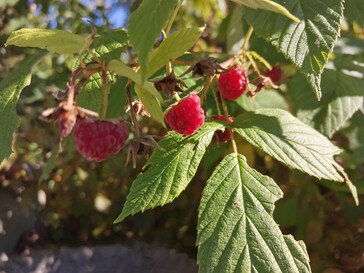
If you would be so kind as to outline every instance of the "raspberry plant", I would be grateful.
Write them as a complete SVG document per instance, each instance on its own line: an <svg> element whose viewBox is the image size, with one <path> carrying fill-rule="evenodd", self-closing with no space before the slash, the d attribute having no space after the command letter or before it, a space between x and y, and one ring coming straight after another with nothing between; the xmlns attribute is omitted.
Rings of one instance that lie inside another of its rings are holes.
<svg viewBox="0 0 364 273"><path fill-rule="evenodd" d="M326 181L345 183L358 204L356 188L335 158L342 151L328 139L352 117L363 105L363 96L360 87L363 83L362 55L354 55L335 45L340 33L344 7L353 12L353 5L340 0L258 1L237 0L228 19L230 25L242 30L245 35L241 48L233 54L222 53L208 56L202 51L204 27L179 27L174 24L177 14L183 12L183 0L144 0L131 15L127 30L116 30L98 34L94 28L89 36L51 29L22 29L14 31L7 41L7 45L41 48L30 55L0 83L0 109L1 131L0 162L9 157L12 152L13 134L19 123L16 105L22 90L30 84L32 68L48 54L61 54L75 64L69 82L64 84L66 91L54 94L60 101L56 107L45 109L42 118L59 123L60 129L59 136L60 144L73 131L77 149L89 160L101 161L120 150L127 140L129 129L132 133L128 141L128 158L132 157L135 167L139 153L147 148L153 149L143 170L134 181L122 210L115 222L121 222L127 217L171 202L182 193L194 177L200 164L216 133L231 145L232 152L222 158L206 182L199 209L197 230L198 262L200 272L311 272L308 255L304 243L282 233L273 217L275 202L284 195L274 180L250 166L244 154L239 149L240 142L244 141L289 167ZM281 53L294 78L279 87L263 72L272 69L270 62L263 55L265 49L258 44L261 36L273 50ZM296 116L278 107L256 107L258 101L275 102L268 95L268 88L276 95L282 93L290 97L296 110ZM143 133L139 125L139 120L151 118L165 128L167 123L172 131L157 137ZM127 106L115 104L112 98L115 92L121 92L127 101ZM116 110L120 126L109 120L111 108ZM96 100L86 97L87 85L99 86L91 91ZM349 12L346 16L348 20L359 20ZM228 36L228 43L233 44L236 37ZM241 16L248 27L244 30ZM120 79L125 80L124 85L118 85Z"/></svg>

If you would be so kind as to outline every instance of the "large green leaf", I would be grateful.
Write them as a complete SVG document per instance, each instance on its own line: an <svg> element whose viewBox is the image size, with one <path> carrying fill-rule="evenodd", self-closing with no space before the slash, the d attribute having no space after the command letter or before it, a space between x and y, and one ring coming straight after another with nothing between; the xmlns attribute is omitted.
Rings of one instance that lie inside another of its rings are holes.
<svg viewBox="0 0 364 273"><path fill-rule="evenodd" d="M363 107L364 99L363 87L364 83L364 63L357 60L351 60L351 64L335 69L329 68L325 69L322 79L322 101L315 100L306 90L310 87L301 76L296 76L292 81L289 87L290 94L297 110L297 116L300 120L321 132L327 136L331 137L338 129L342 127L349 118L358 110ZM345 64L337 63L338 67ZM348 62L351 56L346 56Z"/></svg>
<svg viewBox="0 0 364 273"><path fill-rule="evenodd" d="M332 52L334 45L340 32L340 25L343 14L343 0L277 0L276 2L282 4L293 14L302 19L302 23L297 23L275 13L261 10L247 10L245 16L249 24L253 26L257 34L271 43L290 60L299 67L315 92L317 97L321 98L321 90L320 86L321 78L321 74L328 59L329 52Z"/></svg>
<svg viewBox="0 0 364 273"><path fill-rule="evenodd" d="M205 152L207 147L211 141L215 130L222 129L223 125L216 123L205 123L203 127L190 137L185 137L177 133L171 133L158 143L166 151L161 151L155 150L145 167L149 167L145 172L139 175L133 183L127 198L127 200L121 213L114 222L119 222L129 215L132 215L138 212L142 212L148 209L163 205L172 201L185 189L195 174L201 160Z"/></svg>
<svg viewBox="0 0 364 273"><path fill-rule="evenodd" d="M272 215L274 208L274 203L284 195L280 189L271 178L264 176L255 170L249 167L244 156L237 154L230 154L223 159L209 179L203 193L199 210L197 243L198 247L199 273L216 273L267 272L298 273L311 272L309 264L309 258L303 243L295 241L292 236L283 236L278 226L273 219Z"/></svg>
<svg viewBox="0 0 364 273"><path fill-rule="evenodd" d="M340 149L335 146L324 136L299 120L286 111L277 109L259 109L254 112L248 112L241 115L236 118L232 125L235 131L253 145L261 149L274 158L291 167L302 171L320 179L325 179L342 182L344 179L337 170L339 167L332 156L340 153Z"/></svg>
<svg viewBox="0 0 364 273"><path fill-rule="evenodd" d="M120 76L126 77L130 79L136 83L140 87L137 87L142 100L144 100L145 105L150 113L152 118L160 123L165 127L163 116L163 112L161 108L160 103L163 99L159 92L155 88L152 83L148 82L142 82L141 75L120 61L113 60L108 64L108 68ZM149 102L146 100L150 100Z"/></svg>
<svg viewBox="0 0 364 273"><path fill-rule="evenodd" d="M160 44L160 46L153 51L150 56L149 65L149 69L147 74L147 78L152 75L159 69L166 65L169 61L177 58L181 56L184 52L188 50L194 45L201 35L204 29L205 28L185 28L177 31L173 33L166 39Z"/></svg>
<svg viewBox="0 0 364 273"><path fill-rule="evenodd" d="M40 51L28 57L21 63L17 67L17 68L8 74L5 79L0 82L0 122L1 126L0 131L0 163L12 153L12 148L13 134L19 124L20 120L16 112L16 107L20 94L24 87L29 86L31 79L31 72L32 68L46 53L46 51Z"/></svg>
<svg viewBox="0 0 364 273"><path fill-rule="evenodd" d="M296 22L300 22L300 19L299 19L292 14L283 6L279 4L274 1L268 0L232 0L235 2L239 4L244 5L250 8L255 9L260 9L269 11L281 14L292 20Z"/></svg>
<svg viewBox="0 0 364 273"><path fill-rule="evenodd" d="M137 52L141 67L142 79L144 82L148 67L149 55L153 48L153 45L157 38L161 35L161 31L166 22L177 3L179 0L143 0L138 8L131 14L128 26L128 31L130 39L135 51Z"/></svg>
<svg viewBox="0 0 364 273"><path fill-rule="evenodd" d="M82 36L71 33L66 31L53 29L39 29L36 28L32 29L21 29L13 32L8 39L6 43L8 45L13 45L21 47L35 47L43 49L61 54L67 54L78 53L86 43L87 38Z"/></svg>

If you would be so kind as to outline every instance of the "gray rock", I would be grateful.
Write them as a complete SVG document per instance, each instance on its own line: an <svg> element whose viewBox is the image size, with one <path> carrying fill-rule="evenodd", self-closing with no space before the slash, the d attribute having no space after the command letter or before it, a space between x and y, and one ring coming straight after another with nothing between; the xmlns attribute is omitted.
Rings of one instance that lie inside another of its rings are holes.
<svg viewBox="0 0 364 273"><path fill-rule="evenodd" d="M0 258L0 273L193 273L198 271L196 261L180 253L160 247L139 243L130 246L126 246L119 244L88 247L79 247L75 248L65 247L42 250L32 250L29 256L17 255L9 255L3 254Z"/></svg>

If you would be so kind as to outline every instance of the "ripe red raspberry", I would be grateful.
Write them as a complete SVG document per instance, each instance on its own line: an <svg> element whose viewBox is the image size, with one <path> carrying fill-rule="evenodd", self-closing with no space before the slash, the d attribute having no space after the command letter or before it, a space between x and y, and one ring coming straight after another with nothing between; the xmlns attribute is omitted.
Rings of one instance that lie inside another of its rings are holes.
<svg viewBox="0 0 364 273"><path fill-rule="evenodd" d="M205 118L204 111L200 106L200 98L194 93L192 93L168 109L165 115L165 120L172 130L184 135L190 135L197 131L201 127L204 122Z"/></svg>
<svg viewBox="0 0 364 273"><path fill-rule="evenodd" d="M238 98L239 96L243 94L247 87L247 78L245 73L242 69L238 68L231 67L227 69L231 71L220 75L220 76L218 80L218 86L221 93L224 98L228 100L234 100Z"/></svg>
<svg viewBox="0 0 364 273"><path fill-rule="evenodd" d="M109 120L102 120L80 119L76 123L73 135L77 149L87 160L100 162L113 155L119 152L124 145L129 135L129 131L124 121L118 120L111 121Z"/></svg>
<svg viewBox="0 0 364 273"><path fill-rule="evenodd" d="M272 82L277 83L275 82L279 82L282 77L283 72L282 71L279 67L275 66L273 66L271 70L267 70L265 73L266 76L271 78Z"/></svg>
<svg viewBox="0 0 364 273"><path fill-rule="evenodd" d="M214 135L216 135L215 136L219 143L224 143L230 140L231 138L230 134L228 129L224 129L223 131L221 130L217 130ZM230 124L232 124L233 120L230 116L228 119L224 116L213 116L212 119L213 120L227 121ZM233 131L232 132L233 134Z"/></svg>

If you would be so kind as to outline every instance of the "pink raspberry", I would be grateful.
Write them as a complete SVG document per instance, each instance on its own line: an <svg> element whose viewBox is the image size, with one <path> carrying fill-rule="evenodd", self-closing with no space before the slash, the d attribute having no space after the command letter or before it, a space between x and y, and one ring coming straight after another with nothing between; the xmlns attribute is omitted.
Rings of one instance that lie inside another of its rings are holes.
<svg viewBox="0 0 364 273"><path fill-rule="evenodd" d="M267 70L265 73L265 75L271 79L273 83L279 82L282 77L283 72L282 71L279 67L275 66L273 66L271 70Z"/></svg>
<svg viewBox="0 0 364 273"><path fill-rule="evenodd" d="M243 94L247 87L247 78L245 73L242 69L238 68L231 67L227 69L231 71L220 75L220 76L218 80L218 86L221 93L224 98L228 100L234 100L238 98L239 96Z"/></svg>
<svg viewBox="0 0 364 273"><path fill-rule="evenodd" d="M187 136L192 134L198 130L203 124L205 119L204 110L200 106L200 99L194 92L180 101L176 104L167 109L165 116L165 120L171 129L179 133Z"/></svg>
<svg viewBox="0 0 364 273"><path fill-rule="evenodd" d="M110 121L112 120L102 120L80 119L76 123L73 135L77 149L87 160L101 162L110 156L118 153L125 144L129 134L128 128L124 121L118 120Z"/></svg>
<svg viewBox="0 0 364 273"><path fill-rule="evenodd" d="M223 129L225 130L217 130L215 133L216 139L217 137L218 142L223 143L224 143L230 140L231 138L230 134L228 129ZM233 120L230 116L228 119L224 116L213 116L212 119L213 120L227 121L230 124L232 124Z"/></svg>

